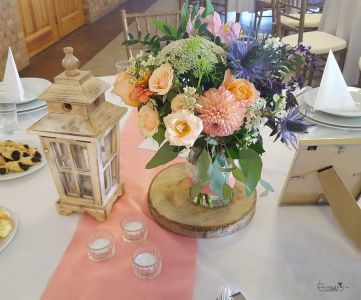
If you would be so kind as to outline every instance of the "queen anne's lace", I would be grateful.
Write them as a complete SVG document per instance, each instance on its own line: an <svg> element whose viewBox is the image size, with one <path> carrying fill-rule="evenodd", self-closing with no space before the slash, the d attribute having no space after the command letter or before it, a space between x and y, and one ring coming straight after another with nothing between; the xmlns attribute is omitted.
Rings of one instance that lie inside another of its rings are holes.
<svg viewBox="0 0 361 300"><path fill-rule="evenodd" d="M207 59L207 65L213 69L215 65L220 63L224 65L226 64L226 54L223 48L204 38L197 36L199 37L193 37L172 42L160 51L157 57L158 66L165 63L170 63L177 74L183 74L190 71L197 77L196 73L198 71L200 59L201 60Z"/></svg>

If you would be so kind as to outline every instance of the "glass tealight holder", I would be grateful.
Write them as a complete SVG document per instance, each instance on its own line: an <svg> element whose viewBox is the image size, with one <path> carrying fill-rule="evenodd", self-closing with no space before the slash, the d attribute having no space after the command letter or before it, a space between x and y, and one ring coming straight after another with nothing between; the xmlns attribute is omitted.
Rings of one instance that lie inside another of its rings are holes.
<svg viewBox="0 0 361 300"><path fill-rule="evenodd" d="M115 248L114 241L112 233L106 230L98 230L93 233L89 237L87 242L88 254L89 259L95 262L102 262L110 259L114 256L115 252Z"/></svg>
<svg viewBox="0 0 361 300"><path fill-rule="evenodd" d="M136 276L142 279L152 279L156 277L160 274L162 266L161 256L158 247L150 243L146 243L135 250L132 259L133 266L133 270Z"/></svg>
<svg viewBox="0 0 361 300"><path fill-rule="evenodd" d="M147 237L147 225L145 219L142 215L138 214L133 214L135 215L131 215L124 217L120 224L120 225L122 232L122 236L123 240L127 242L131 242L144 241Z"/></svg>
<svg viewBox="0 0 361 300"><path fill-rule="evenodd" d="M126 70L129 66L130 65L129 61L119 61L115 63L115 65L117 73L118 74L124 71L126 71Z"/></svg>

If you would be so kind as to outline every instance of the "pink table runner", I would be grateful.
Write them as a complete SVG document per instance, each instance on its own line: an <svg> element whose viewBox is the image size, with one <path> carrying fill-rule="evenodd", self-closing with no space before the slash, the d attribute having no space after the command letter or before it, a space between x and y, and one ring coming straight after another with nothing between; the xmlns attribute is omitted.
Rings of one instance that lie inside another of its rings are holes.
<svg viewBox="0 0 361 300"><path fill-rule="evenodd" d="M110 300L114 299L129 300L165 299L180 300L192 299L197 248L195 239L185 238L168 232L155 223L150 216L147 205L147 192L151 181L160 169L146 170L145 165L155 152L140 149L136 148L142 140L136 125L136 110L132 110L130 117L120 135L120 171L125 187L125 193L115 204L110 216L106 222L99 222L86 214L81 216L75 233L56 270L52 276L42 296L43 300L61 300L99 299ZM141 212L147 217L149 232L148 239L157 244L161 252L163 267L160 276L152 280L137 279L133 273L131 259L132 254L137 247L137 243L127 243L122 241L120 235L120 220L128 214ZM97 229L106 229L112 232L115 238L116 252L115 257L109 261L102 263L92 263L87 256L86 241L89 235Z"/></svg>

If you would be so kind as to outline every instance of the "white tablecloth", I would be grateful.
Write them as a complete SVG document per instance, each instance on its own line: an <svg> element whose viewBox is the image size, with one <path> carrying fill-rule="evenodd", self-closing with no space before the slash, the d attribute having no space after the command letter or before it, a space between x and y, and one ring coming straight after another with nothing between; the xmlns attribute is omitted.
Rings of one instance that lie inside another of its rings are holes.
<svg viewBox="0 0 361 300"><path fill-rule="evenodd" d="M193 300L214 300L222 284L227 283L241 290L248 300L275 299L279 300L332 299L361 299L361 254L344 235L335 220L329 207L278 207L278 198L294 152L280 143L275 143L265 135L265 146L263 178L272 184L276 192L258 200L256 214L248 226L239 232L227 237L207 240L199 239L194 294ZM58 215L54 203L57 199L57 193L47 165L38 172L13 181L0 182L0 205L10 208L19 217L19 229L13 241L0 255L0 300L34 300L39 298L70 241L80 216L76 214L67 217ZM316 127L314 131L303 138L326 136L332 137L361 136L360 132L339 131ZM339 281L349 287L342 292L321 292L316 289L319 281L335 286ZM43 115L44 111L22 117L20 121L22 128L26 127ZM107 92L106 99L119 104L119 99ZM115 77L102 78L112 84Z"/></svg>
<svg viewBox="0 0 361 300"><path fill-rule="evenodd" d="M359 74L358 61L361 56L361 0L326 0L319 30L324 31L342 38L348 42L348 49L344 68L343 72L345 79L349 85L357 85Z"/></svg>

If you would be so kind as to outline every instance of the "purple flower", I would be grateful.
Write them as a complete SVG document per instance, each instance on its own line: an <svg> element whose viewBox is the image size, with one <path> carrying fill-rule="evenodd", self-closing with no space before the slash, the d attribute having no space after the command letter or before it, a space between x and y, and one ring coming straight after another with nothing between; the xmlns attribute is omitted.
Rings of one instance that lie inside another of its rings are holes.
<svg viewBox="0 0 361 300"><path fill-rule="evenodd" d="M294 107L291 111L289 111L288 115L283 118L278 120L277 128L276 129L278 132L275 141L280 137L281 142L285 143L287 147L291 146L296 149L297 142L297 138L296 133L307 133L307 131L312 125L304 121L304 115L301 114L298 107Z"/></svg>

